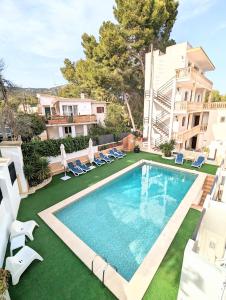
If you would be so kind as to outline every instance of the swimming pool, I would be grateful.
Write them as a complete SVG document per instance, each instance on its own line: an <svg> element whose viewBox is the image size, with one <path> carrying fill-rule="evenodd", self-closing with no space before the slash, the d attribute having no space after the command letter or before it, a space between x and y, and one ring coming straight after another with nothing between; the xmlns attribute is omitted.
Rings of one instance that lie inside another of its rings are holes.
<svg viewBox="0 0 226 300"><path fill-rule="evenodd" d="M182 200L196 178L197 175L145 163L121 176L66 207L55 213L56 217L92 249L104 258L128 281L130 280L157 239L163 229Z"/></svg>
<svg viewBox="0 0 226 300"><path fill-rule="evenodd" d="M127 300L141 300L192 204L197 204L202 194L202 187L207 175L194 170L184 170L176 166L167 166L153 161L141 160L96 183L38 213L42 219L69 248L111 291L118 299ZM94 170L92 174L96 175Z"/></svg>

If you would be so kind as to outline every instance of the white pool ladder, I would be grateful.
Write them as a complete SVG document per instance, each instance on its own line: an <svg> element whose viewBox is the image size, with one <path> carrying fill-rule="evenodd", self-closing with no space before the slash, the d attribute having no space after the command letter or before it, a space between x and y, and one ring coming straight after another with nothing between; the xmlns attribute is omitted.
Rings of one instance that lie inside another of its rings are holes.
<svg viewBox="0 0 226 300"><path fill-rule="evenodd" d="M91 263L91 270L93 274L94 272L94 263L96 258L99 257L105 261L106 263L105 268L103 270L102 278L102 282L104 285L105 278L105 274L108 267L109 266L110 266L114 269L115 269L116 272L118 272L117 267L113 265L110 265L105 257L103 257L100 255L96 254L93 259Z"/></svg>

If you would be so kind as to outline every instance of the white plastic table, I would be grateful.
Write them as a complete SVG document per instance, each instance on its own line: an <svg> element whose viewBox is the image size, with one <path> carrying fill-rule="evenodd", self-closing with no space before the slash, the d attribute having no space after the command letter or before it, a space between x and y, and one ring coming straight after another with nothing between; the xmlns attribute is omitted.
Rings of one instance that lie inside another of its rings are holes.
<svg viewBox="0 0 226 300"><path fill-rule="evenodd" d="M20 248L25 246L25 235L22 234L14 237L13 236L10 242L10 251L12 257L13 254L13 250Z"/></svg>

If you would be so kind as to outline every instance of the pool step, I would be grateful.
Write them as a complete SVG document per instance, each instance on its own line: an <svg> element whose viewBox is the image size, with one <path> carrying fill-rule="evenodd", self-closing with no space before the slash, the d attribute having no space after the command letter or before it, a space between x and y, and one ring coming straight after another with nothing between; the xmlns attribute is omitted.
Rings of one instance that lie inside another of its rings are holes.
<svg viewBox="0 0 226 300"><path fill-rule="evenodd" d="M205 199L207 195L211 190L214 180L215 177L212 175L207 175L203 185L202 191L203 190L202 196L200 201L199 205L203 206Z"/></svg>

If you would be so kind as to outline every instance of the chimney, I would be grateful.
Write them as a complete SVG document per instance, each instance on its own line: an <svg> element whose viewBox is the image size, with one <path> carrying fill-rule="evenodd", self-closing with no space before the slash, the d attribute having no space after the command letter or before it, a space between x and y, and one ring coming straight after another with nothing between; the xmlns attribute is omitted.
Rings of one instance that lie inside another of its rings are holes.
<svg viewBox="0 0 226 300"><path fill-rule="evenodd" d="M80 96L81 99L85 99L85 93L81 93Z"/></svg>

